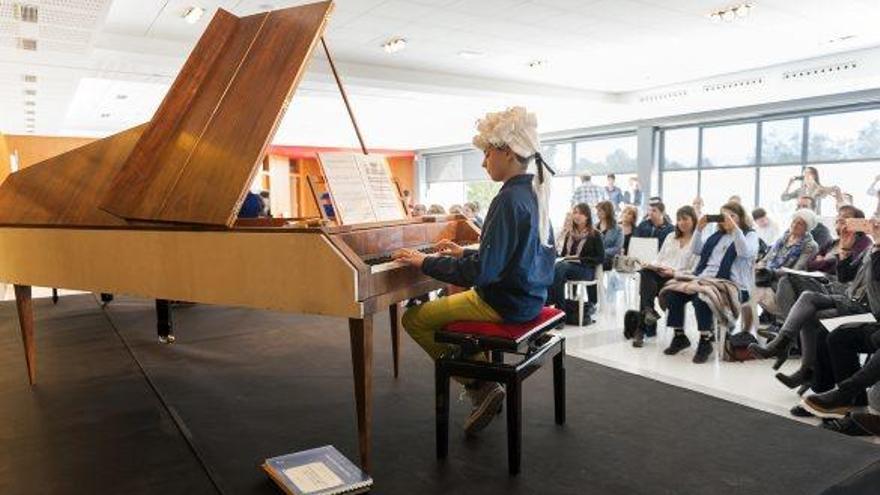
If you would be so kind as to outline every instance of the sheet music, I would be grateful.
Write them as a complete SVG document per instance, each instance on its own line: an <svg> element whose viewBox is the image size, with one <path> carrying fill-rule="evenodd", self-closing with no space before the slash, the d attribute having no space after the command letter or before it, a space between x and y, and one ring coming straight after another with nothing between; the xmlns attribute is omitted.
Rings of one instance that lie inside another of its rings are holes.
<svg viewBox="0 0 880 495"><path fill-rule="evenodd" d="M376 215L372 207L371 200L361 173L359 164L353 153L320 153L319 157L324 173L328 189L332 196L337 216L342 224L355 224L376 221Z"/></svg>
<svg viewBox="0 0 880 495"><path fill-rule="evenodd" d="M318 153L327 183L327 187L336 207L336 213L342 224L348 225L367 222L396 220L405 218L406 214L394 185L387 162L384 157L376 155L366 155L351 153Z"/></svg>

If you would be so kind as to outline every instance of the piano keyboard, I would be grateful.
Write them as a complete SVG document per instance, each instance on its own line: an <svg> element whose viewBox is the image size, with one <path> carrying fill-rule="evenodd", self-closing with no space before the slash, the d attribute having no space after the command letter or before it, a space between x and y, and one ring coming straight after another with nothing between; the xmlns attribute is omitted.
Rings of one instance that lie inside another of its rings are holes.
<svg viewBox="0 0 880 495"><path fill-rule="evenodd" d="M366 257L362 259L370 268L371 273L377 273L405 266L403 263L396 261L392 258L392 253L384 253L384 254ZM433 254L439 252L433 245L420 247L414 249L425 254ZM478 249L480 244L470 244L463 247L470 249Z"/></svg>

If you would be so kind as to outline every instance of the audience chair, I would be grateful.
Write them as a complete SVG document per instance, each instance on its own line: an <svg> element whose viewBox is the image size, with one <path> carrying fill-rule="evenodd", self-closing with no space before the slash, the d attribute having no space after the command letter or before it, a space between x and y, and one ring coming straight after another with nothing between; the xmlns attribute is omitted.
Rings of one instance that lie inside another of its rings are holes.
<svg viewBox="0 0 880 495"><path fill-rule="evenodd" d="M604 271L602 266L598 265L596 269L594 280L568 281L565 286L566 299L572 300L576 300L578 304L578 327L584 327L584 307L588 300L587 287L594 286L597 288L597 304L600 310L604 310L606 303L605 294Z"/></svg>

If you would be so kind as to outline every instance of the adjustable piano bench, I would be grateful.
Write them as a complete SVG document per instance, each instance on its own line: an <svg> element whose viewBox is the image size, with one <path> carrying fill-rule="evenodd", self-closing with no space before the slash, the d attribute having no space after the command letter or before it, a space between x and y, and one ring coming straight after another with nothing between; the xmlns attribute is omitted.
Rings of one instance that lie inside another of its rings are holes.
<svg viewBox="0 0 880 495"><path fill-rule="evenodd" d="M436 446L438 459L445 459L448 449L449 409L450 398L449 393L450 377L454 376L499 383L505 386L507 406L508 461L510 474L515 475L520 471L522 411L522 382L539 368L549 356L553 356L554 398L556 423L562 425L565 421L565 398L564 337L547 333L565 316L564 312L553 308L545 307L536 319L525 323L500 323L461 321L451 323L435 335L435 341L459 346L456 351L437 360L435 367L436 393ZM489 353L492 361L477 361L468 357L482 353ZM508 364L504 362L504 353L521 356L517 362Z"/></svg>

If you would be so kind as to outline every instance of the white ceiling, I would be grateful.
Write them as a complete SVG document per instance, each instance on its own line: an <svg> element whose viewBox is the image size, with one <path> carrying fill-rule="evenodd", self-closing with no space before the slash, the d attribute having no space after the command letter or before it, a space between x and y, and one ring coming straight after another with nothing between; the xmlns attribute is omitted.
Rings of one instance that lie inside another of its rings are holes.
<svg viewBox="0 0 880 495"><path fill-rule="evenodd" d="M466 140L473 120L482 112L505 105L524 103L540 112L543 131L609 122L659 112L638 97L688 82L751 71L781 64L855 51L872 52L880 45L880 29L876 29L880 0L753 0L753 15L733 23L714 24L706 17L709 12L732 5L729 1L684 0L338 0L326 37L341 70L369 145L379 147L424 147ZM34 133L105 135L148 120L216 8L224 8L240 16L307 2L283 0L20 0L41 7L37 25L12 20L12 0L0 0L0 132L27 133L28 117L34 117ZM291 107L275 141L290 144L349 145L353 138L321 54L317 56ZM876 83L880 69L861 65L857 83L847 82L847 89ZM402 52L387 55L379 46L394 35L409 40ZM180 17L192 4L207 8L207 14L193 26ZM38 50L32 53L15 48L18 37L37 38ZM466 60L457 54L464 49L486 53L484 58ZM772 99L806 89L777 86ZM835 85L825 82L813 91L835 91ZM39 76L37 83L24 83L25 73ZM538 69L527 67L534 59L547 62ZM36 96L24 95L26 90L36 90ZM846 42L827 43L845 36ZM724 106L717 97L710 104Z"/></svg>

